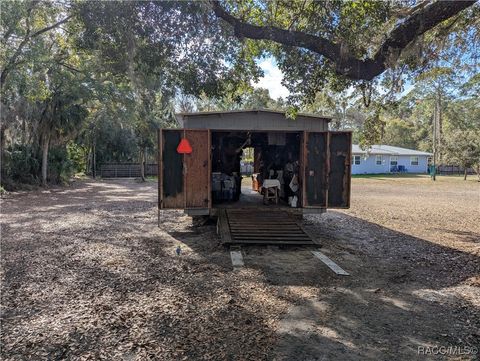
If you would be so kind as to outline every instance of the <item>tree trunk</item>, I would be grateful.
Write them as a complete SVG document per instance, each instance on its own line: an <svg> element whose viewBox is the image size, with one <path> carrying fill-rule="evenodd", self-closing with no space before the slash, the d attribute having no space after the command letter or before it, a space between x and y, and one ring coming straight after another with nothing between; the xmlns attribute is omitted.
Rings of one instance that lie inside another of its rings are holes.
<svg viewBox="0 0 480 361"><path fill-rule="evenodd" d="M89 147L87 152L84 158L85 160L85 170L84 168L85 175L88 175L90 169L90 164L91 148Z"/></svg>
<svg viewBox="0 0 480 361"><path fill-rule="evenodd" d="M6 169L4 163L5 159L4 158L5 138L5 128L2 123L2 126L0 126L0 179L3 179L4 175L5 177Z"/></svg>
<svg viewBox="0 0 480 361"><path fill-rule="evenodd" d="M436 168L437 148L437 102L435 102L435 104L433 116L433 128L432 132L433 144L433 164L432 172L433 172L431 176L433 181L436 181Z"/></svg>
<svg viewBox="0 0 480 361"><path fill-rule="evenodd" d="M144 183L146 179L145 178L145 152L144 148L141 148L140 151L140 168L141 178Z"/></svg>
<svg viewBox="0 0 480 361"><path fill-rule="evenodd" d="M442 151L443 153L442 144L442 97L441 88L437 89L436 100L436 106L435 106L437 114L436 119L437 120L436 127L436 131L437 133L436 135L437 145L438 161L441 165L443 160L443 156Z"/></svg>
<svg viewBox="0 0 480 361"><path fill-rule="evenodd" d="M95 180L96 177L96 145L95 140L92 147L92 175Z"/></svg>
<svg viewBox="0 0 480 361"><path fill-rule="evenodd" d="M467 167L465 167L464 170L464 181L468 180L467 179Z"/></svg>
<svg viewBox="0 0 480 361"><path fill-rule="evenodd" d="M42 149L42 185L45 186L47 185L48 163L48 159L49 143L49 136L45 134Z"/></svg>

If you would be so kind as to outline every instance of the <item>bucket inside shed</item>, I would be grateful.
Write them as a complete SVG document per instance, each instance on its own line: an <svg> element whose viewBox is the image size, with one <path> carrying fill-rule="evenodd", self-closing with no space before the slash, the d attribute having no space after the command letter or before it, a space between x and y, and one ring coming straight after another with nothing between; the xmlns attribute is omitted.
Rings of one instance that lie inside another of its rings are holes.
<svg viewBox="0 0 480 361"><path fill-rule="evenodd" d="M212 172L211 177L212 203L217 207L237 207L278 206L299 207L300 193L301 187L299 174L300 170L300 152L302 132L259 132L237 131L212 131ZM276 187L278 194L272 197ZM265 192L269 192L270 197L265 197Z"/></svg>

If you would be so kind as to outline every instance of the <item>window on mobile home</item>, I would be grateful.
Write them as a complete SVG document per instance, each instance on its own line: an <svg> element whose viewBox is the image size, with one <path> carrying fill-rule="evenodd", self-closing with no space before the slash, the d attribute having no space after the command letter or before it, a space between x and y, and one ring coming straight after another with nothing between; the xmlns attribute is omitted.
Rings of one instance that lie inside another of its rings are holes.
<svg viewBox="0 0 480 361"><path fill-rule="evenodd" d="M376 165L382 165L382 155L376 155Z"/></svg>
<svg viewBox="0 0 480 361"><path fill-rule="evenodd" d="M398 164L398 156L391 156L390 159L390 165L393 166L397 166Z"/></svg>
<svg viewBox="0 0 480 361"><path fill-rule="evenodd" d="M410 164L414 166L418 166L419 163L418 156L411 156L410 159Z"/></svg>
<svg viewBox="0 0 480 361"><path fill-rule="evenodd" d="M352 164L357 165L361 164L360 163L360 155L355 155L353 156L352 157Z"/></svg>

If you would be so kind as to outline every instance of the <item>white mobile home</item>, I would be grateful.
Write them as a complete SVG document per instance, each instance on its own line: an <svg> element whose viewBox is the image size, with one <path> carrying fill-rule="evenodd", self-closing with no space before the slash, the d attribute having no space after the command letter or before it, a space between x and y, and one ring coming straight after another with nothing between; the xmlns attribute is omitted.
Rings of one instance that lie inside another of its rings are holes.
<svg viewBox="0 0 480 361"><path fill-rule="evenodd" d="M366 150L361 149L358 144L352 144L352 155L351 166L352 174L372 174L395 173L427 173L428 169L429 159L433 155L431 153L386 145L374 145Z"/></svg>

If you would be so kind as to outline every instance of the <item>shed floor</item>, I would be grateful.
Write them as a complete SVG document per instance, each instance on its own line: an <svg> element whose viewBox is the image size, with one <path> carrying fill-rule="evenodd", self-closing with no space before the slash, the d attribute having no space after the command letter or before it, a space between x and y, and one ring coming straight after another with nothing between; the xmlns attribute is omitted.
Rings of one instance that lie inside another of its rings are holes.
<svg viewBox="0 0 480 361"><path fill-rule="evenodd" d="M270 203L266 206L263 202L263 196L259 193L251 189L251 185L244 185L245 181L242 185L241 190L240 198L238 201L230 202L223 202L215 205L216 208L238 208L253 207L278 208L282 208L291 209L286 202L280 199L278 204Z"/></svg>

